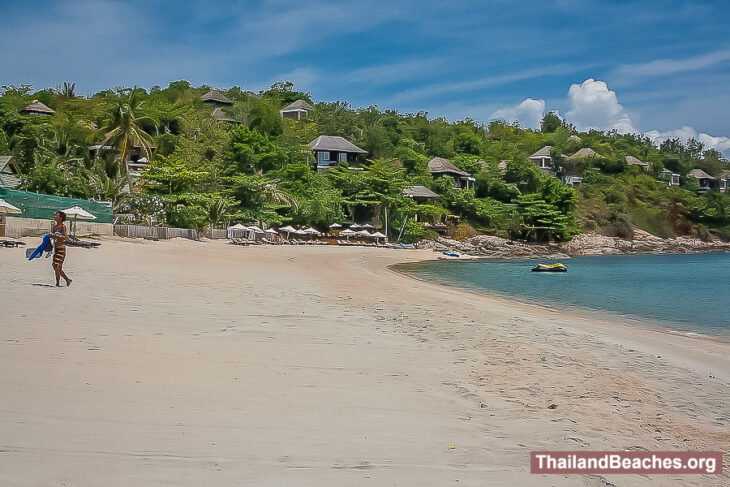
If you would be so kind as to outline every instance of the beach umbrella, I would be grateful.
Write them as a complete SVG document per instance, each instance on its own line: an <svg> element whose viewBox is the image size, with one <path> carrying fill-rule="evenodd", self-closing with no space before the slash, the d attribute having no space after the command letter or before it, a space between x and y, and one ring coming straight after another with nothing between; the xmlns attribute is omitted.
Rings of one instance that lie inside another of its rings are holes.
<svg viewBox="0 0 730 487"><path fill-rule="evenodd" d="M319 231L311 227L307 228L305 228L304 231L305 232L309 234L319 235L320 233Z"/></svg>
<svg viewBox="0 0 730 487"><path fill-rule="evenodd" d="M361 228L366 229L374 229L374 226L370 224L365 224L361 226Z"/></svg>
<svg viewBox="0 0 730 487"><path fill-rule="evenodd" d="M265 233L262 229L255 225L253 225L248 227L249 230L254 232L257 233Z"/></svg>
<svg viewBox="0 0 730 487"><path fill-rule="evenodd" d="M345 236L349 241L349 237L352 235L356 234L356 232L350 229L346 229L342 231L341 230L340 235Z"/></svg>
<svg viewBox="0 0 730 487"><path fill-rule="evenodd" d="M337 229L342 228L342 225L341 225L337 223L334 223L329 226L330 229Z"/></svg>
<svg viewBox="0 0 730 487"><path fill-rule="evenodd" d="M289 234L296 231L296 229L291 226L286 226L278 229L279 232L286 232L287 236L286 235L287 240L289 238Z"/></svg>
<svg viewBox="0 0 730 487"><path fill-rule="evenodd" d="M358 232L356 232L358 236L359 235L366 237L370 237L373 235L366 230L362 230Z"/></svg>
<svg viewBox="0 0 730 487"><path fill-rule="evenodd" d="M386 235L385 235L380 232L375 232L370 236L376 238L376 242L381 238L386 238Z"/></svg>
<svg viewBox="0 0 730 487"><path fill-rule="evenodd" d="M358 229L362 228L359 224L353 223L355 224L350 225L350 229L354 230L358 230Z"/></svg>
<svg viewBox="0 0 730 487"><path fill-rule="evenodd" d="M67 209L61 210L68 216L73 216L72 225L72 233L76 232L75 231L75 224L77 220L95 220L97 216L95 216L84 209L80 206L77 205Z"/></svg>
<svg viewBox="0 0 730 487"><path fill-rule="evenodd" d="M0 213L5 214L19 214L23 212L18 208L2 199L0 199Z"/></svg>
<svg viewBox="0 0 730 487"><path fill-rule="evenodd" d="M297 230L296 230L292 233L299 235L307 235L307 232L303 230L299 229Z"/></svg>
<svg viewBox="0 0 730 487"><path fill-rule="evenodd" d="M276 230L271 229L267 229L265 232L265 233L274 234L278 234Z"/></svg>

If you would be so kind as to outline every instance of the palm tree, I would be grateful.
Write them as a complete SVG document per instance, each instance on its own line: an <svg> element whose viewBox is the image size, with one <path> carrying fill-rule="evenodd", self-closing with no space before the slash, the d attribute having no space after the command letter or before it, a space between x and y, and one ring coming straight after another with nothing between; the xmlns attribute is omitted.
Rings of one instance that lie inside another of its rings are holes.
<svg viewBox="0 0 730 487"><path fill-rule="evenodd" d="M76 97L75 93L76 83L63 82L63 85L57 85L55 92L60 96L68 99L72 99Z"/></svg>
<svg viewBox="0 0 730 487"><path fill-rule="evenodd" d="M127 88L117 90L117 97L110 106L104 126L97 131L105 136L102 145L111 145L120 156L126 171L127 183L131 191L131 179L127 162L134 147L140 147L140 155L150 159L153 141L152 137L141 128L140 124L145 121L154 121L149 117L142 115L144 104L142 89L136 86L132 89Z"/></svg>
<svg viewBox="0 0 730 487"><path fill-rule="evenodd" d="M280 180L269 180L262 186L262 194L264 201L271 203L275 203L291 207L298 208L298 202L294 196L282 189L278 187Z"/></svg>

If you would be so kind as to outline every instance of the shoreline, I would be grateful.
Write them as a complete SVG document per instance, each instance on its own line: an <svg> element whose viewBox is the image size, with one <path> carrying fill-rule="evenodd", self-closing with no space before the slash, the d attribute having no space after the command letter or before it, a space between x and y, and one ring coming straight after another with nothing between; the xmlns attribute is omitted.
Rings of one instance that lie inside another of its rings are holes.
<svg viewBox="0 0 730 487"><path fill-rule="evenodd" d="M710 340L660 333L537 308L530 305L416 279L392 269L393 264L436 259L435 251L325 246L232 246L222 242L103 240L100 249L70 249L65 265L74 285L59 289L48 287L51 265L24 262L22 250L0 251L0 271L9 277L0 286L8 319L0 322L0 419L4 432L0 447L0 483L93 486L103 477L108 485L372 485L482 485L485 481L520 486L605 484L650 486L728 484L728 455L722 476L542 476L529 474L529 452L557 450L727 450L730 421L730 346Z"/></svg>
<svg viewBox="0 0 730 487"><path fill-rule="evenodd" d="M714 341L721 343L730 344L730 332L717 334L702 332L702 325L687 324L679 322L672 322L676 327L671 326L667 320L657 320L641 316L609 310L569 305L569 310L559 309L559 303L547 304L529 302L526 297L493 290L471 288L457 284L436 281L420 277L414 273L398 270L399 266L412 263L397 263L387 267L390 271L419 281L451 289L456 289L476 295L498 300L508 305L514 305L527 306L537 311L544 311L554 313L568 317L573 317L602 322L609 326L630 326L652 331L658 331L664 333ZM438 259L424 259L418 263L430 262L436 260L453 262L454 264L480 262L499 262L534 261L536 258L492 258ZM687 255L685 254L625 254L630 255ZM582 255L577 257L595 257L600 255ZM629 321L632 325L623 325L620 321ZM609 315L601 318L600 313Z"/></svg>

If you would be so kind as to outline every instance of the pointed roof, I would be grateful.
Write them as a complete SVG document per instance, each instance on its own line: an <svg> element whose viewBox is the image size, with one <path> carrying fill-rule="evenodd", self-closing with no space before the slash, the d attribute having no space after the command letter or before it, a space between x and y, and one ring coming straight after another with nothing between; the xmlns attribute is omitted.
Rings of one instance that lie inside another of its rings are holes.
<svg viewBox="0 0 730 487"><path fill-rule="evenodd" d="M47 106L41 102L37 100L33 100L33 102L21 110L21 113L31 113L47 115L51 115L55 113L55 111Z"/></svg>
<svg viewBox="0 0 730 487"><path fill-rule="evenodd" d="M332 151L364 154L368 151L363 150L344 138L339 136L333 136L321 135L308 144L310 148L316 151Z"/></svg>
<svg viewBox="0 0 730 487"><path fill-rule="evenodd" d="M205 94L201 97L204 102L221 103L219 104L234 105L233 101L231 100L219 90L211 90Z"/></svg>
<svg viewBox="0 0 730 487"><path fill-rule="evenodd" d="M437 198L439 194L437 194L428 188L424 186L417 185L415 186L408 186L402 190L402 195L413 198Z"/></svg>
<svg viewBox="0 0 730 487"><path fill-rule="evenodd" d="M570 159L590 157L599 158L603 158L603 156L599 154L591 148L582 148L572 155L567 158Z"/></svg>
<svg viewBox="0 0 730 487"><path fill-rule="evenodd" d="M21 182L18 176L17 168L12 161L12 156L8 155L0 155L0 188L4 187L6 188L15 189L19 187Z"/></svg>
<svg viewBox="0 0 730 487"><path fill-rule="evenodd" d="M546 145L536 152L529 156L531 158L547 158L551 157L550 153L552 149L552 146L548 146Z"/></svg>
<svg viewBox="0 0 730 487"><path fill-rule="evenodd" d="M211 114L213 118L217 120L217 121L235 123L240 123L240 122L236 120L231 118L223 111L221 107L216 107Z"/></svg>
<svg viewBox="0 0 730 487"><path fill-rule="evenodd" d="M300 99L287 106L280 110L281 112L296 111L304 110L307 111L311 111L315 109L310 104L303 100Z"/></svg>
<svg viewBox="0 0 730 487"><path fill-rule="evenodd" d="M583 140L577 135L574 134L569 137L569 140L576 142L580 142Z"/></svg>
<svg viewBox="0 0 730 487"><path fill-rule="evenodd" d="M443 158L435 157L428 162L428 168L429 172L433 174L448 173L457 174L461 176L469 176L469 173L465 172L454 165L448 160Z"/></svg>
<svg viewBox="0 0 730 487"><path fill-rule="evenodd" d="M647 162L642 161L635 157L631 156L626 156L626 158L625 159L628 165L637 165L643 167L648 167L651 165Z"/></svg>
<svg viewBox="0 0 730 487"><path fill-rule="evenodd" d="M693 177L697 179L705 179L714 180L716 179L701 169L692 169L688 174L689 177Z"/></svg>

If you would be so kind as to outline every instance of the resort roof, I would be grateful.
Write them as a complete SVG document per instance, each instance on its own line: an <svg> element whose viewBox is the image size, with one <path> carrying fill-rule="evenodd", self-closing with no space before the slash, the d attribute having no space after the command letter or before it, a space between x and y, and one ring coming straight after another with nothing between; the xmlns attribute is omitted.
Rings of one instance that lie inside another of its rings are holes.
<svg viewBox="0 0 730 487"><path fill-rule="evenodd" d="M221 107L216 107L213 111L211 115L215 119L222 122L239 123L241 123L236 120L231 118L223 111Z"/></svg>
<svg viewBox="0 0 730 487"><path fill-rule="evenodd" d="M280 110L281 112L292 111L304 110L308 111L315 110L312 106L304 100L300 99L292 103L284 108Z"/></svg>
<svg viewBox="0 0 730 487"><path fill-rule="evenodd" d="M0 155L0 187L14 189L20 187L20 180L17 176L17 169L12 161L12 156L8 155Z"/></svg>
<svg viewBox="0 0 730 487"><path fill-rule="evenodd" d="M428 188L424 186L416 185L418 186L410 186L403 189L402 194L405 196L413 198L437 198L439 194L437 194Z"/></svg>
<svg viewBox="0 0 730 487"><path fill-rule="evenodd" d="M435 157L428 162L428 169L430 173L434 174L447 173L456 174L462 176L469 176L469 173L465 172L454 165L448 160L443 158Z"/></svg>
<svg viewBox="0 0 730 487"><path fill-rule="evenodd" d="M364 154L368 151L363 150L344 138L339 136L333 136L321 135L308 144L310 148L316 151L333 151Z"/></svg>
<svg viewBox="0 0 730 487"><path fill-rule="evenodd" d="M581 142L583 140L577 135L574 134L569 137L569 140L577 142Z"/></svg>
<svg viewBox="0 0 730 487"><path fill-rule="evenodd" d="M724 170L719 173L718 178L723 179L730 179L730 171L728 170Z"/></svg>
<svg viewBox="0 0 730 487"><path fill-rule="evenodd" d="M545 146L539 150L531 155L530 158L542 158L551 157L550 152L552 148L552 146Z"/></svg>
<svg viewBox="0 0 730 487"><path fill-rule="evenodd" d="M567 158L569 159L589 157L599 158L603 158L603 156L599 154L591 148L582 148L572 155Z"/></svg>
<svg viewBox="0 0 730 487"><path fill-rule="evenodd" d="M21 110L21 112L31 113L35 113L47 115L51 115L55 113L55 111L47 106L41 102L37 100L33 100L33 102Z"/></svg>
<svg viewBox="0 0 730 487"><path fill-rule="evenodd" d="M231 100L225 95L221 92L217 90L212 90L205 94L201 97L204 102L211 102L230 105L233 105L233 101Z"/></svg>
<svg viewBox="0 0 730 487"><path fill-rule="evenodd" d="M693 169L689 172L688 177L693 177L697 179L707 179L714 180L716 179L701 169Z"/></svg>
<svg viewBox="0 0 730 487"><path fill-rule="evenodd" d="M635 157L631 156L626 156L626 158L625 159L628 165L636 165L644 167L648 167L651 165L647 162L642 161Z"/></svg>
<svg viewBox="0 0 730 487"><path fill-rule="evenodd" d="M252 97L260 100L261 98L262 100L262 96L255 93L249 90L243 92L250 97Z"/></svg>

